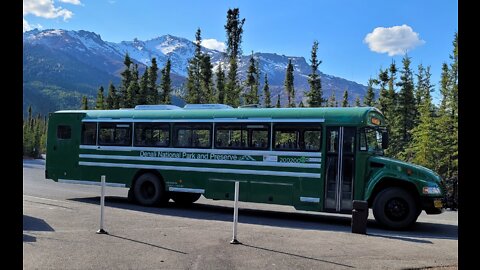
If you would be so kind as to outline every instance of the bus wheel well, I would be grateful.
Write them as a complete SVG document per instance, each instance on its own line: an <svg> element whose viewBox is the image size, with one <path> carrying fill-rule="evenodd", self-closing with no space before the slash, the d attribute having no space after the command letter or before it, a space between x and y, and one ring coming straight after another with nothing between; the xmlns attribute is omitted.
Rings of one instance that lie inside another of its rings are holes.
<svg viewBox="0 0 480 270"><path fill-rule="evenodd" d="M137 171L132 180L130 187L132 189L135 185L136 180L142 175L146 173L151 173L157 176L162 183L165 188L165 183L163 178L161 174L156 170L143 169L139 169L141 170Z"/></svg>
<svg viewBox="0 0 480 270"><path fill-rule="evenodd" d="M397 187L402 188L409 192L414 198L418 206L420 203L420 197L416 188L414 184L409 182L397 179L391 178L383 178L377 183L368 200L368 206L371 208L376 197L381 191L387 188L392 187Z"/></svg>

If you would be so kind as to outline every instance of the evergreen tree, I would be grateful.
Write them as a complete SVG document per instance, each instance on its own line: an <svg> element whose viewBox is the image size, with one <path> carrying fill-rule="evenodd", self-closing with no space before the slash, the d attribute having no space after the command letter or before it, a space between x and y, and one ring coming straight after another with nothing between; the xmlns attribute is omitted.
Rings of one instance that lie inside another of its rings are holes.
<svg viewBox="0 0 480 270"><path fill-rule="evenodd" d="M294 81L293 66L291 60L290 58L287 66L285 79L284 84L288 102L288 107L295 107L295 100Z"/></svg>
<svg viewBox="0 0 480 270"><path fill-rule="evenodd" d="M348 96L348 91L346 88L343 94L342 107L349 107Z"/></svg>
<svg viewBox="0 0 480 270"><path fill-rule="evenodd" d="M276 108L281 108L280 98L280 94L278 94L276 105Z"/></svg>
<svg viewBox="0 0 480 270"><path fill-rule="evenodd" d="M202 60L203 56L201 50L201 31L199 27L196 32L195 53L193 57L189 61L187 83L187 94L186 99L187 103L196 104L202 104L202 98L201 79L200 77Z"/></svg>
<svg viewBox="0 0 480 270"><path fill-rule="evenodd" d="M216 79L217 95L218 99L217 103L222 104L226 103L225 102L225 74L222 68L222 64L220 63L216 73Z"/></svg>
<svg viewBox="0 0 480 270"><path fill-rule="evenodd" d="M237 71L238 73L238 64L237 62L238 56L241 56L241 44L243 31L243 27L245 20L244 18L240 20L239 15L239 9L237 8L227 10L227 22L224 27L226 31L227 41L227 48L226 52L228 56L229 65L229 69L227 77L227 81L225 89L225 103L236 107L240 104L239 95L241 92L241 86L239 85Z"/></svg>
<svg viewBox="0 0 480 270"><path fill-rule="evenodd" d="M381 68L378 76L378 80L380 87L380 93L378 101L378 104L379 110L386 114L386 112L392 104L391 104L388 96L388 92L386 88L387 85L389 80L388 69L383 70Z"/></svg>
<svg viewBox="0 0 480 270"><path fill-rule="evenodd" d="M269 108L273 107L272 106L271 103L271 99L268 80L267 73L265 73L264 82L263 92L264 94L264 107Z"/></svg>
<svg viewBox="0 0 480 270"><path fill-rule="evenodd" d="M156 58L152 58L152 63L149 69L148 70L148 89L147 100L147 104L157 104L159 99L158 96L157 84L158 74L158 66L156 60Z"/></svg>
<svg viewBox="0 0 480 270"><path fill-rule="evenodd" d="M214 89L212 81L213 76L211 60L210 56L207 54L203 54L201 58L200 67L200 76L201 98L201 103L211 103L215 102L215 96Z"/></svg>
<svg viewBox="0 0 480 270"><path fill-rule="evenodd" d="M298 107L303 108L305 107L303 101L301 100Z"/></svg>
<svg viewBox="0 0 480 270"><path fill-rule="evenodd" d="M258 71L255 62L253 51L252 52L251 56L249 60L249 64L246 77L245 84L247 87L247 91L245 94L245 103L248 104L258 104L258 81L257 83Z"/></svg>
<svg viewBox="0 0 480 270"><path fill-rule="evenodd" d="M336 102L336 97L335 92L333 89L332 92L327 102L327 107L336 107L337 103Z"/></svg>
<svg viewBox="0 0 480 270"><path fill-rule="evenodd" d="M398 120L399 134L400 138L398 148L398 155L395 157L409 161L411 157L406 157L404 151L410 141L411 137L411 130L413 129L415 122L416 110L414 94L413 90L414 88L413 78L413 74L410 68L411 61L409 55L405 55L402 61L403 65L403 70L402 68L401 73L400 82L396 84L401 87L398 97L397 114L396 116Z"/></svg>
<svg viewBox="0 0 480 270"><path fill-rule="evenodd" d="M357 95L354 103L355 105L355 107L361 107L360 99L358 95Z"/></svg>
<svg viewBox="0 0 480 270"><path fill-rule="evenodd" d="M84 110L88 110L88 100L87 96L82 96L82 104L81 109Z"/></svg>
<svg viewBox="0 0 480 270"><path fill-rule="evenodd" d="M382 111L385 117L388 133L389 131L389 147L385 151L385 155L391 157L395 157L400 151L401 142L400 129L397 114L398 101L397 94L395 90L397 68L395 63L392 59L392 62L388 69L389 73L388 84L388 89L387 94L383 102L385 107Z"/></svg>
<svg viewBox="0 0 480 270"><path fill-rule="evenodd" d="M125 69L123 70L121 74L122 80L120 88L120 101L120 106L126 107L125 106L125 101L127 94L127 90L133 78L131 77L133 77L131 69L132 61L127 52L124 59L124 61Z"/></svg>
<svg viewBox="0 0 480 270"><path fill-rule="evenodd" d="M133 81L133 79L130 83L129 87L127 89L127 95L124 101L124 107L127 108L132 108L136 106L137 105L136 102L137 101L136 97L136 93L140 92L139 91L139 86L137 81Z"/></svg>
<svg viewBox="0 0 480 270"><path fill-rule="evenodd" d="M97 96L96 105L95 109L98 110L104 110L105 108L104 94L104 90L103 86L100 86L100 88L98 90Z"/></svg>
<svg viewBox="0 0 480 270"><path fill-rule="evenodd" d="M368 81L367 91L365 96L364 99L364 106L373 107L375 103L375 95L373 89L374 80L370 78Z"/></svg>
<svg viewBox="0 0 480 270"><path fill-rule="evenodd" d="M140 80L139 87L139 92L137 98L136 103L142 105L148 104L149 88L149 79L148 75L149 71L149 68L147 67Z"/></svg>
<svg viewBox="0 0 480 270"><path fill-rule="evenodd" d="M119 107L119 102L115 87L114 86L112 82L110 82L109 86L108 95L106 99L106 108L109 109L118 109Z"/></svg>
<svg viewBox="0 0 480 270"><path fill-rule="evenodd" d="M161 71L161 76L162 74L160 88L162 92L161 99L161 103L164 104L170 104L171 100L171 80L170 76L171 64L170 58L168 58L164 68Z"/></svg>
<svg viewBox="0 0 480 270"><path fill-rule="evenodd" d="M430 82L430 66L425 71L421 65L419 67L419 82L417 85L417 94L422 95L421 97L416 97L419 101L419 122L417 126L412 129L412 140L409 148L406 152L410 153L414 153L412 162L424 166L433 170L440 169L437 167L439 154L442 143L440 138L438 135L439 131L437 126L434 121L434 114L432 110L433 103L432 105L431 93L433 86Z"/></svg>
<svg viewBox="0 0 480 270"><path fill-rule="evenodd" d="M318 41L315 40L312 47L311 54L311 60L310 58L312 72L309 75L308 81L310 86L310 91L306 95L308 98L308 107L322 107L325 101L323 97L323 93L320 76L317 72L318 66L323 62L317 59Z"/></svg>

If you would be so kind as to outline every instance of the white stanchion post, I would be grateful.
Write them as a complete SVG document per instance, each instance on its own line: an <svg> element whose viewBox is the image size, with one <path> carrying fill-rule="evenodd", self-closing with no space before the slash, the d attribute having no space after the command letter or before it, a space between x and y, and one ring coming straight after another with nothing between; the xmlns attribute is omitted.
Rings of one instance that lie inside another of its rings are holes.
<svg viewBox="0 0 480 270"><path fill-rule="evenodd" d="M234 208L233 227L233 239L229 242L232 244L241 244L237 239L237 232L238 214L238 209L239 191L239 181L235 181L235 187L234 204Z"/></svg>
<svg viewBox="0 0 480 270"><path fill-rule="evenodd" d="M95 233L100 234L108 234L108 232L104 230L104 205L105 189L106 177L107 176L103 175L101 177L101 195L100 202L101 206L100 210L100 229Z"/></svg>

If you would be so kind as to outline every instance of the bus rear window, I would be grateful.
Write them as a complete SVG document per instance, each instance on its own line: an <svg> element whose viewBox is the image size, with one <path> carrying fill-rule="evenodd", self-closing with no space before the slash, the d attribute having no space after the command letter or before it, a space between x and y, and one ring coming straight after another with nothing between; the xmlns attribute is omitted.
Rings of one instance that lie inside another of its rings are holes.
<svg viewBox="0 0 480 270"><path fill-rule="evenodd" d="M57 138L60 139L71 139L71 127L67 125L58 125L57 128Z"/></svg>
<svg viewBox="0 0 480 270"><path fill-rule="evenodd" d="M83 123L82 128L82 145L96 145L97 125L97 123Z"/></svg>
<svg viewBox="0 0 480 270"><path fill-rule="evenodd" d="M131 133L131 123L99 123L99 136L98 141L99 145L122 146L131 146L132 142Z"/></svg>

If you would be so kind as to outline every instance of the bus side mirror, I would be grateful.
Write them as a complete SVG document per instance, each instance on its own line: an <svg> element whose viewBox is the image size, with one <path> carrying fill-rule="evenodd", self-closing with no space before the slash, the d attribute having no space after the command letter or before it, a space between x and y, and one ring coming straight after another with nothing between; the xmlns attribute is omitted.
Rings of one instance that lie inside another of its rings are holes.
<svg viewBox="0 0 480 270"><path fill-rule="evenodd" d="M388 132L382 132L382 140L381 145L382 143L382 149L387 149L388 147Z"/></svg>

